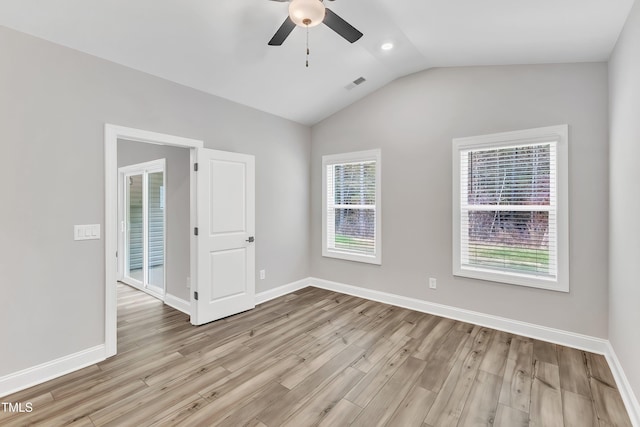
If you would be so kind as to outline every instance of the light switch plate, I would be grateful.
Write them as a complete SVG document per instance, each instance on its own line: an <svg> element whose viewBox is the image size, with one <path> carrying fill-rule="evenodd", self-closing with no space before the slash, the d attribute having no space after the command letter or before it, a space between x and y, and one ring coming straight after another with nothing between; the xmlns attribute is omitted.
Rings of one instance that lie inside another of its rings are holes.
<svg viewBox="0 0 640 427"><path fill-rule="evenodd" d="M74 225L74 240L99 240L101 233L101 228L100 224L90 224L88 225Z"/></svg>

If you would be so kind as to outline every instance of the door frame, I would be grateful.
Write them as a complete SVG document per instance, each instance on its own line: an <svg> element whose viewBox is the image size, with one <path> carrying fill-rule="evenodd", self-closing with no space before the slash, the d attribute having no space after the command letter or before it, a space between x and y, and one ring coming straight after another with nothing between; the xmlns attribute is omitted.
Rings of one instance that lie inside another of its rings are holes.
<svg viewBox="0 0 640 427"><path fill-rule="evenodd" d="M192 231L196 225L196 179L194 169L197 148L204 148L203 141L106 123L104 128L105 154L105 294L105 357L114 356L117 352L117 255L118 188L117 143L119 139L137 142L181 147L190 149L190 227ZM190 272L192 280L191 289L193 289L196 278L196 242L194 234L190 232Z"/></svg>
<svg viewBox="0 0 640 427"><path fill-rule="evenodd" d="M119 225L118 238L117 260L118 272L117 276L119 280L165 302L166 286L166 252L167 248L166 231L167 224L165 211L162 223L164 236L163 241L163 275L162 290L158 292L149 286L158 287L150 284L148 274L149 268L148 261L149 233L148 224L149 220L148 203L148 174L162 172L163 187L166 188L167 177L166 172L166 158L118 167L118 221ZM126 274L127 268L128 249L127 245L126 220L128 214L127 203L127 197L129 190L126 184L126 177L142 175L143 223L143 278L141 282Z"/></svg>

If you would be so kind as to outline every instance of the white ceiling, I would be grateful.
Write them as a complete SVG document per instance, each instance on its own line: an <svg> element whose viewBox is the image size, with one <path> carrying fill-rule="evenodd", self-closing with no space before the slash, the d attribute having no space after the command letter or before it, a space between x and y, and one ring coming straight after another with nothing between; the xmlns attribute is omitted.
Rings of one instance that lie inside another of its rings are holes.
<svg viewBox="0 0 640 427"><path fill-rule="evenodd" d="M357 43L350 44L324 25L310 29L311 67L305 68L305 30L297 27L281 47L271 47L267 43L286 17L289 4L263 0L0 0L0 24L63 45L304 124L313 124L397 78L430 67L477 65L601 61L607 60L634 0L338 0L324 4L365 34ZM368 80L350 91L344 87L361 75ZM390 51L381 51L380 44L392 41L396 47Z"/></svg>

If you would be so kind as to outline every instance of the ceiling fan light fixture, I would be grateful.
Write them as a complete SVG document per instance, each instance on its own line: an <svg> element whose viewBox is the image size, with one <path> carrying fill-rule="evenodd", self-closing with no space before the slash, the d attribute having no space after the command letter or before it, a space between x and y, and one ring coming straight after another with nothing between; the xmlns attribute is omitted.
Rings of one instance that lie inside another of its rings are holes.
<svg viewBox="0 0 640 427"><path fill-rule="evenodd" d="M297 25L303 27L313 27L322 23L325 17L325 7L320 0L291 0L289 7L289 15L291 20Z"/></svg>

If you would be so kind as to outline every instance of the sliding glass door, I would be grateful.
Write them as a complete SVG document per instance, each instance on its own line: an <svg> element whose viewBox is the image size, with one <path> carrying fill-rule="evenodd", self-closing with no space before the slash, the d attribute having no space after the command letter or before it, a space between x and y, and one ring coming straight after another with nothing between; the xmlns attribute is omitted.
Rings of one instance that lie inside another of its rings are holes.
<svg viewBox="0 0 640 427"><path fill-rule="evenodd" d="M164 172L162 171L147 174L147 193L146 205L147 219L146 223L147 237L147 262L145 267L146 275L146 285L153 288L157 292L164 293L165 247L165 199Z"/></svg>
<svg viewBox="0 0 640 427"><path fill-rule="evenodd" d="M165 190L165 161L163 159L119 168L121 187L121 209L120 218L121 222L120 245L123 261L118 263L122 271L121 280L126 283L159 297L163 297L165 292L165 237L166 233Z"/></svg>
<svg viewBox="0 0 640 427"><path fill-rule="evenodd" d="M126 217L125 221L126 235L125 251L126 257L126 270L125 277L131 281L135 281L141 286L144 282L144 237L143 188L144 174L127 174L125 181L126 207Z"/></svg>

